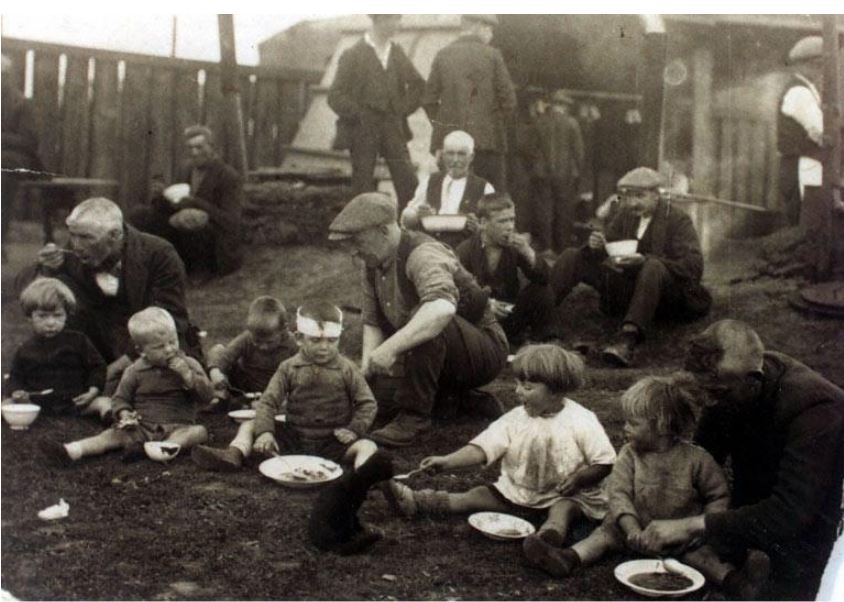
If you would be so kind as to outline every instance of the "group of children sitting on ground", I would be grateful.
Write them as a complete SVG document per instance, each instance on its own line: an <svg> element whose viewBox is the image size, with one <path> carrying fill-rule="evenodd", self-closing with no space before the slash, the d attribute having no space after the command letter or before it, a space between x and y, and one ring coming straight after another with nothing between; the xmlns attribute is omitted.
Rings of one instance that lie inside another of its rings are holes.
<svg viewBox="0 0 844 602"><path fill-rule="evenodd" d="M106 365L84 334L63 329L75 305L73 293L59 280L41 277L21 293L21 304L34 333L16 352L9 377L13 402L28 402L28 392L54 388L53 393L38 400L49 411L95 414L109 418L113 425L97 435L68 443L44 441L41 449L53 464L68 465L84 457L122 448L125 461L142 458L144 441L169 441L191 449L194 462L215 471L237 470L249 455L305 453L343 462L357 474L369 463L383 463L384 455L366 435L376 416L377 402L358 366L338 352L343 320L341 310L326 301L307 302L297 310L295 332L291 337L283 304L271 297L259 297L250 306L246 329L225 346L217 345L208 352L209 377L200 363L180 350L174 320L166 310L151 306L130 317L127 327L139 357L106 385ZM497 481L462 493L412 489L393 479L382 489L391 505L405 517L482 511L518 512L545 519L538 531L524 540L523 550L530 564L562 578L609 553L626 549L641 554L667 553L652 548L643 531L651 520L682 518L728 508L729 488L720 466L705 450L687 442L699 415L700 396L685 374L644 378L625 391L621 400L627 442L617 456L597 416L567 396L583 385L585 369L581 356L553 344L522 347L513 360L518 404L464 446L448 455L423 458L420 467L432 473L501 462ZM750 551L739 569L705 541L694 546L671 551L737 599L754 599L767 578L769 562L764 552ZM254 420L242 423L230 445L222 450L205 446L207 430L196 422L197 409L232 394L261 391ZM596 525L591 534L569 546L573 523L586 519ZM278 413L287 415L284 422L275 421Z"/></svg>

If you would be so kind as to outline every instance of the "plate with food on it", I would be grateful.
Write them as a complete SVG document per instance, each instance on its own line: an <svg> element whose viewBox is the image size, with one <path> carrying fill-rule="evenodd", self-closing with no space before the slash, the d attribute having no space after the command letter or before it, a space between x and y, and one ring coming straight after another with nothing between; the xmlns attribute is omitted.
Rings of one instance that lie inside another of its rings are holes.
<svg viewBox="0 0 844 602"><path fill-rule="evenodd" d="M614 570L614 574L617 580L635 592L648 597L680 597L700 589L705 584L705 578L699 571L672 558L664 559L642 559L629 561L618 565Z"/></svg>
<svg viewBox="0 0 844 602"><path fill-rule="evenodd" d="M467 222L467 215L461 214L449 214L445 215L428 215L421 218L422 229L427 232L456 232L465 230Z"/></svg>
<svg viewBox="0 0 844 602"><path fill-rule="evenodd" d="M492 539L503 541L521 539L535 532L535 527L529 522L523 519L508 514L496 512L480 512L472 514L467 518L470 525L488 537Z"/></svg>
<svg viewBox="0 0 844 602"><path fill-rule="evenodd" d="M316 456L302 455L283 455L267 459L259 465L259 471L265 476L282 485L292 488L310 488L319 486L339 478L344 471L336 462Z"/></svg>

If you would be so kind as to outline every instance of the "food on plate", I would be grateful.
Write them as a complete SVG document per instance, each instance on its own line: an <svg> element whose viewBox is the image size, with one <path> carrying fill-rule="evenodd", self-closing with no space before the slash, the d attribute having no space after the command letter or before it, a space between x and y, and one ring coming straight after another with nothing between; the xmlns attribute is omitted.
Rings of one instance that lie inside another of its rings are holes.
<svg viewBox="0 0 844 602"><path fill-rule="evenodd" d="M316 468L311 468L297 467L289 471L281 474L280 477L284 480L305 482L327 480L330 476L330 472Z"/></svg>
<svg viewBox="0 0 844 602"><path fill-rule="evenodd" d="M636 586L649 589L663 591L676 591L685 589L693 585L693 581L687 577L678 573L670 572L646 572L633 575L629 577L629 581Z"/></svg>
<svg viewBox="0 0 844 602"><path fill-rule="evenodd" d="M506 537L519 537L523 535L523 533L521 530L513 528L505 528L501 529L497 529L496 532L498 535Z"/></svg>

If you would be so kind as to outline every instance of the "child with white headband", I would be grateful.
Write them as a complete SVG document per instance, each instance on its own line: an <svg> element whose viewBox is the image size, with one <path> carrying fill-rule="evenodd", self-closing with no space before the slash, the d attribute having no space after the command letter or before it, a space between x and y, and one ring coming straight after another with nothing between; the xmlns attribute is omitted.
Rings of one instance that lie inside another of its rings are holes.
<svg viewBox="0 0 844 602"><path fill-rule="evenodd" d="M373 422L377 409L376 401L359 368L339 353L339 340L342 330L342 312L335 306L323 300L303 304L297 312L296 337L300 352L281 363L257 404L255 420L242 423L235 438L227 449L198 448L193 451L193 459L207 470L237 470L252 451L262 454L291 454L302 453L353 464L357 470L377 451L376 443L363 437ZM277 423L274 416L286 412L286 422Z"/></svg>

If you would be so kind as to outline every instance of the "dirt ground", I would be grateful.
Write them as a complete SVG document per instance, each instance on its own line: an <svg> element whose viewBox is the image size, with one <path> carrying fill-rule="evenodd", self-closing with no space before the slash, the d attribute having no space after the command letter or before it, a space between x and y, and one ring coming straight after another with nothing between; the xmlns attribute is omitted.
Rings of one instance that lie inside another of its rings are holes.
<svg viewBox="0 0 844 602"><path fill-rule="evenodd" d="M200 472L185 455L166 465L145 461L125 466L116 454L86 460L63 471L44 466L36 448L39 439L69 440L96 433L101 427L92 420L74 420L40 417L28 432L12 432L4 422L2 431L2 588L23 599L447 599L638 599L611 575L621 558L616 556L563 581L523 566L520 544L492 542L470 528L464 517L410 522L394 517L379 492L372 492L362 511L363 520L384 529L386 537L366 554L347 558L319 552L306 541L306 522L315 492L287 490L262 478L254 466L232 475ZM756 241L729 244L708 263L706 281L716 295L712 314L697 324L661 325L640 350L636 369L609 369L596 358L589 357L589 385L571 396L597 413L616 447L621 443L621 421L617 403L621 392L643 374L669 372L679 367L685 339L709 322L729 316L752 322L768 346L799 358L840 385L844 385L844 333L841 322L808 317L790 310L785 299L800 283L790 280L761 279L729 286L728 282L746 273ZM356 304L359 274L349 258L321 247L255 248L241 272L191 291L188 298L194 320L208 332L207 343L225 340L240 330L249 301L260 293L278 295L291 309L308 297L323 296L337 303ZM9 286L15 272L37 249L35 229L16 228L9 261L2 269L2 366L8 369L12 351L28 332ZM486 426L481 418L461 417L438 425L422 443L396 453L398 472L415 465L424 455L452 451ZM562 309L569 327L565 341L611 331L614 321L598 313L593 292L579 288ZM413 485L459 490L494 479L494 469L414 479ZM771 600L815 598L802 584L773 581L764 595ZM223 415L202 415L216 445L222 446L235 433L235 424ZM56 522L41 522L35 512L61 499L70 503L70 517ZM341 347L354 358L360 350L359 318L350 315ZM490 386L508 406L514 403L511 381L506 373ZM705 587L690 599L708 599L714 594Z"/></svg>

